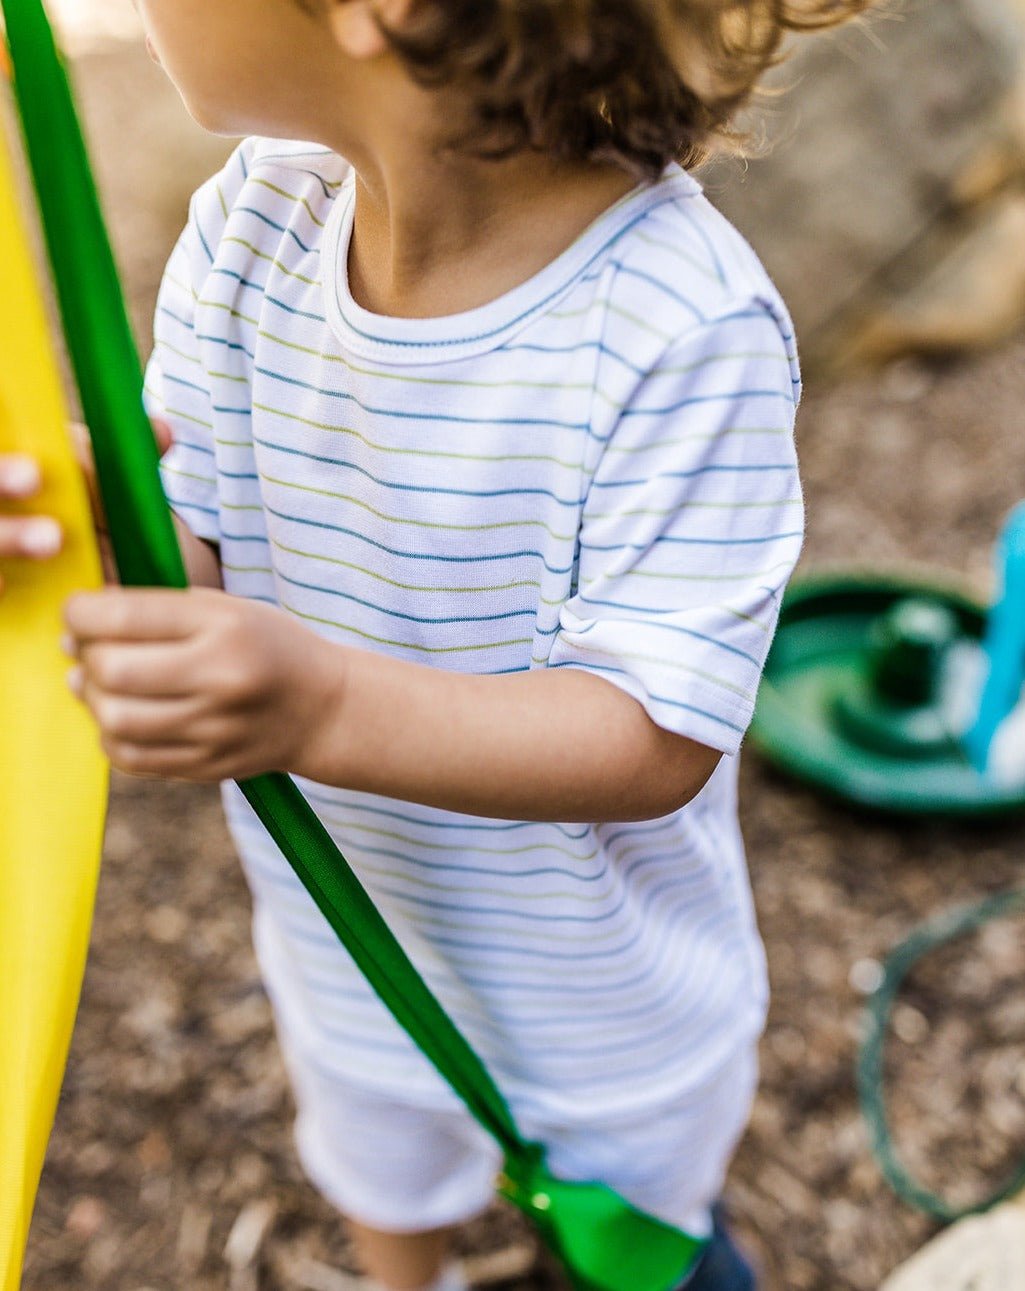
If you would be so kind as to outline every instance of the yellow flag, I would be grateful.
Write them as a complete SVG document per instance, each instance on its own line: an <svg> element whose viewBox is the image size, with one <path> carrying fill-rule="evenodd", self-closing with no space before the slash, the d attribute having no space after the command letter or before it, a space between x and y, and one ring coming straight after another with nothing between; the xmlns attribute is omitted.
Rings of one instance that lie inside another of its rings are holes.
<svg viewBox="0 0 1025 1291"><path fill-rule="evenodd" d="M39 460L45 481L41 495L25 506L3 504L5 512L30 511L56 516L65 530L63 553L52 561L0 560L4 589L0 597L0 1289L17 1291L30 1218L64 1068L82 980L101 852L108 772L93 723L66 687L69 662L60 650L62 603L72 591L100 586L101 573L85 488L68 439L68 418L40 291L17 203L10 149L0 120L0 453L25 452Z"/></svg>

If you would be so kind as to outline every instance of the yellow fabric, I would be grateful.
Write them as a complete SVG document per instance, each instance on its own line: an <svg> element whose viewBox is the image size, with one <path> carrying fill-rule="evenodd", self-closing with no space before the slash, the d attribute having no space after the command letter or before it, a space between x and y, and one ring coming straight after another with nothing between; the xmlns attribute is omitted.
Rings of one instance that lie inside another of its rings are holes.
<svg viewBox="0 0 1025 1291"><path fill-rule="evenodd" d="M100 566L84 488L67 433L68 420L37 281L17 207L10 152L0 120L0 453L29 452L42 463L45 488L31 504L3 508L56 515L66 530L63 554L53 561L1 560L0 572L6 588L0 599L0 1289L17 1291L32 1208L59 1091L81 985L101 851L108 771L93 724L65 685L69 664L60 649L62 603L72 591L101 585Z"/></svg>

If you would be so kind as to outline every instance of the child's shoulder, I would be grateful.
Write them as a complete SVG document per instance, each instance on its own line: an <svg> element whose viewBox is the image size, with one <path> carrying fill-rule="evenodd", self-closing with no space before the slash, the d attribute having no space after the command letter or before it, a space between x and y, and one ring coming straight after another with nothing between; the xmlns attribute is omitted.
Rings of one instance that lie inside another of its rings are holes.
<svg viewBox="0 0 1025 1291"><path fill-rule="evenodd" d="M305 223L313 234L321 228L351 168L347 162L335 153L317 144L252 136L239 143L220 170L195 191L190 206L190 224L211 260L230 223L234 225L236 245L257 245L266 252L268 241L277 241L288 230Z"/></svg>
<svg viewBox="0 0 1025 1291"><path fill-rule="evenodd" d="M253 136L241 140L219 171L198 190L220 189L222 195L234 198L250 184L266 183L268 175L295 176L299 183L307 182L333 193L343 184L352 167L342 157L321 145L299 141Z"/></svg>
<svg viewBox="0 0 1025 1291"><path fill-rule="evenodd" d="M681 336L692 329L747 309L764 309L787 332L790 326L785 305L764 266L746 239L707 198L697 180L674 167L661 186L657 185L650 191L642 217L625 226L614 252L616 306L620 309L646 310L648 317L654 308L670 333Z"/></svg>
<svg viewBox="0 0 1025 1291"><path fill-rule="evenodd" d="M694 351L771 349L790 362L796 384L798 376L792 324L785 304L760 259L740 232L714 207L695 178L674 165L657 184L635 190L623 206L610 212L613 237L593 271L581 278L577 289L598 312L604 346L624 358L639 372L649 373Z"/></svg>

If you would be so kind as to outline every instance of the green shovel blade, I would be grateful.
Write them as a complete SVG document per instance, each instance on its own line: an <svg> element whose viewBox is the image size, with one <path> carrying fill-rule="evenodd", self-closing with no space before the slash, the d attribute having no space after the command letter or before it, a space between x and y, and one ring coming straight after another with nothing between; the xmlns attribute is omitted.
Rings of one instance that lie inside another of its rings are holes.
<svg viewBox="0 0 1025 1291"><path fill-rule="evenodd" d="M630 1206L619 1194L602 1184L564 1181L553 1176L542 1163L521 1161L508 1161L499 1185L500 1191L532 1220L549 1249L560 1258L577 1291L671 1291L680 1286L694 1267L706 1243Z"/></svg>

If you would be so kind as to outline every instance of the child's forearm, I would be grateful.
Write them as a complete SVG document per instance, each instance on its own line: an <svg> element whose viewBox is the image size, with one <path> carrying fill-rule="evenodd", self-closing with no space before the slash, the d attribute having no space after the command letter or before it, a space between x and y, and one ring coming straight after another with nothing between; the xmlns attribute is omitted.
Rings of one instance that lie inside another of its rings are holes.
<svg viewBox="0 0 1025 1291"><path fill-rule="evenodd" d="M173 519L188 579L189 585L195 587L206 587L218 589L222 587L222 580L219 555L216 547L195 535L178 515L174 514Z"/></svg>
<svg viewBox="0 0 1025 1291"><path fill-rule="evenodd" d="M317 781L487 817L588 822L653 819L675 810L697 794L719 761L720 753L656 726L638 702L605 680L580 670L539 671L513 676L478 676L449 673L356 650L344 650L336 684L328 679L320 718L292 771Z"/></svg>

